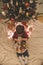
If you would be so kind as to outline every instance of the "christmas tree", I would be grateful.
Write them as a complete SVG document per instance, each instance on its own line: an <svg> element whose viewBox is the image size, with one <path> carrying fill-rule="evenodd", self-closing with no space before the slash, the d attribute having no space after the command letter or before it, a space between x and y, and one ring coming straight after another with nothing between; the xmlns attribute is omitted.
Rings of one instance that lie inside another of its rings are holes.
<svg viewBox="0 0 43 65"><path fill-rule="evenodd" d="M7 17L10 19L12 19L12 18L16 21L29 20L31 19L34 14L35 16L36 5L36 1L34 0L3 0L4 8L3 8L5 12ZM7 11L6 12L6 10L7 10Z"/></svg>

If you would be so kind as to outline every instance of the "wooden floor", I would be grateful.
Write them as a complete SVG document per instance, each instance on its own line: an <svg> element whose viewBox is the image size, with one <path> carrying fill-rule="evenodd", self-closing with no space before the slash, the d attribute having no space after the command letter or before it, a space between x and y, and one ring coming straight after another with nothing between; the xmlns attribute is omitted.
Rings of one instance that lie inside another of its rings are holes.
<svg viewBox="0 0 43 65"><path fill-rule="evenodd" d="M38 20L42 22L43 22L43 16L38 16Z"/></svg>

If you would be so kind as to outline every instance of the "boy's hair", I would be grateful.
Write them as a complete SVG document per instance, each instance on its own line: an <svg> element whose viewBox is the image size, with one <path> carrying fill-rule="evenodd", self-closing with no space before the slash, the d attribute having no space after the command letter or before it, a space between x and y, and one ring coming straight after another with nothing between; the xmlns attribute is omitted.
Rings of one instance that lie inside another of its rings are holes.
<svg viewBox="0 0 43 65"><path fill-rule="evenodd" d="M20 25L19 24L16 28L17 35L18 34L23 34L24 30L24 26Z"/></svg>

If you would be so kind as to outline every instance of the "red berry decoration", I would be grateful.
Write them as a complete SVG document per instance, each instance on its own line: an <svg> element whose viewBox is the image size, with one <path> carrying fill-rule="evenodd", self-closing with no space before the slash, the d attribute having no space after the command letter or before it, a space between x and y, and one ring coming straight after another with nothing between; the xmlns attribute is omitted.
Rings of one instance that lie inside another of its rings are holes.
<svg viewBox="0 0 43 65"><path fill-rule="evenodd" d="M25 4L26 8L27 7L30 5L27 1Z"/></svg>
<svg viewBox="0 0 43 65"><path fill-rule="evenodd" d="M13 20L15 19L11 18L12 21L15 21Z"/></svg>

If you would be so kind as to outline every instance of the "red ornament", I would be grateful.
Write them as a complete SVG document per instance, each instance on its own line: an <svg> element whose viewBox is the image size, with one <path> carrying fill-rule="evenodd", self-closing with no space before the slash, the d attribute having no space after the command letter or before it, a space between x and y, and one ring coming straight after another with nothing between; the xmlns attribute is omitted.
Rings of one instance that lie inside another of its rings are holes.
<svg viewBox="0 0 43 65"><path fill-rule="evenodd" d="M25 4L26 8L27 7L30 5L27 1Z"/></svg>
<svg viewBox="0 0 43 65"><path fill-rule="evenodd" d="M2 9L5 10L9 9L8 8L7 5L4 5Z"/></svg>
<svg viewBox="0 0 43 65"><path fill-rule="evenodd" d="M14 22L14 20L15 19L11 18L11 22Z"/></svg>

